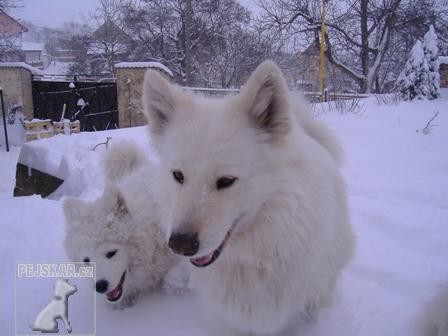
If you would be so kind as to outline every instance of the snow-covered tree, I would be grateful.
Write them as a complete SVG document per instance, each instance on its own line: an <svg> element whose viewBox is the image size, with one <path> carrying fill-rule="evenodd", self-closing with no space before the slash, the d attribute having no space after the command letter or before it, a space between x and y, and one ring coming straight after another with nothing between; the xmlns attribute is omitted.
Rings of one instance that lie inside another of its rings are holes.
<svg viewBox="0 0 448 336"><path fill-rule="evenodd" d="M426 59L421 41L417 40L417 41L411 51L410 56L403 70L397 80L396 86L401 95L404 100L411 100L415 98L421 99L429 96L428 78L427 74L429 70L427 61Z"/></svg>
<svg viewBox="0 0 448 336"><path fill-rule="evenodd" d="M439 68L438 55L437 36L435 32L434 28L431 24L430 28L424 37L423 46L424 54L428 67L428 71L426 76L428 84L428 94L427 98L432 99L438 98L440 95L440 85Z"/></svg>

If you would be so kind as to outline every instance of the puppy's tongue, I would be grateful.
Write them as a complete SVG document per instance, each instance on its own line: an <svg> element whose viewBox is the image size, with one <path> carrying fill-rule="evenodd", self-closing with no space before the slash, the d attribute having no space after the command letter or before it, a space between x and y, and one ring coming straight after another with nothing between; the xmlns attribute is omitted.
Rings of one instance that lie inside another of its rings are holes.
<svg viewBox="0 0 448 336"><path fill-rule="evenodd" d="M190 259L193 264L197 266L202 266L207 264L211 261L213 257L213 253L209 253L211 254L205 255L205 256L193 259L194 258Z"/></svg>
<svg viewBox="0 0 448 336"><path fill-rule="evenodd" d="M106 294L107 297L110 301L114 301L118 299L121 295L122 289L120 285L114 289Z"/></svg>

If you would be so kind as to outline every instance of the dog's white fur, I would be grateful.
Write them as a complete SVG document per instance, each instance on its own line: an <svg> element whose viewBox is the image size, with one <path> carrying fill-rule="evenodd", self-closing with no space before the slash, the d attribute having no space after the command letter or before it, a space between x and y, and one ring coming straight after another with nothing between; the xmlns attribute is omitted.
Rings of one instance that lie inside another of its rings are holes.
<svg viewBox="0 0 448 336"><path fill-rule="evenodd" d="M32 331L50 332L55 333L59 331L57 319L61 319L63 322L68 333L71 333L72 329L68 317L68 297L76 292L77 290L76 286L69 284L66 280L58 279L55 284L53 296L52 300L40 311L31 327Z"/></svg>
<svg viewBox="0 0 448 336"><path fill-rule="evenodd" d="M441 289L435 298L428 304L424 307L423 316L423 336L448 336L448 287L444 287L446 288Z"/></svg>
<svg viewBox="0 0 448 336"><path fill-rule="evenodd" d="M325 126L312 119L302 98L290 97L280 70L274 63L267 61L258 66L238 96L216 99L194 96L169 83L155 71L148 71L144 77L143 104L153 142L162 157L153 187L161 208L162 223L168 232L198 232L200 248L194 257L205 256L216 249L234 224L236 224L221 255L214 263L204 268L194 268L193 276L207 310L227 327L227 333L244 333L262 335L279 335L300 319L308 319L315 310L329 301L341 270L352 256L354 241L348 213L345 183L338 168L343 155L338 143ZM237 181L229 188L217 191L216 180L223 176L238 177ZM173 177L173 171L181 171L184 176L184 183L180 185Z"/></svg>
<svg viewBox="0 0 448 336"><path fill-rule="evenodd" d="M120 305L124 307L132 304L134 299L142 292L149 291L159 286L168 270L173 266L177 259L168 249L159 225L158 214L148 182L149 178L154 173L150 162L145 159L137 145L127 142L123 142L110 149L104 161L107 185L102 196L92 202L74 198L65 198L63 206L66 222L66 235L64 243L67 254L72 261L82 262L86 258L96 263L96 280L106 280L110 284L108 291L116 287L124 271L126 271L122 299ZM105 255L112 250L118 251L110 260Z"/></svg>

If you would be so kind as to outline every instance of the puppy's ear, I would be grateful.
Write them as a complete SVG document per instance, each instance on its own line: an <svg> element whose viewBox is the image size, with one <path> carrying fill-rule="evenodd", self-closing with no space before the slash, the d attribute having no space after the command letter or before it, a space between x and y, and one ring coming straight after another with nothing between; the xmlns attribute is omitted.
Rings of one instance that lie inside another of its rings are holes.
<svg viewBox="0 0 448 336"><path fill-rule="evenodd" d="M63 201L63 211L65 219L66 225L68 227L73 227L78 225L82 222L81 218L83 218L87 204L86 202L80 199L73 197L66 197Z"/></svg>
<svg viewBox="0 0 448 336"><path fill-rule="evenodd" d="M277 140L289 133L291 129L291 121L289 111L289 105L288 90L281 71L276 64L271 61L265 61L257 67L241 90L240 96L240 102L244 111L248 114L249 119L254 126L266 132L270 135L270 140Z"/></svg>
<svg viewBox="0 0 448 336"><path fill-rule="evenodd" d="M112 185L107 185L104 192L103 204L104 210L108 213L113 213L117 217L121 217L129 213L129 211L124 197L120 191L116 186Z"/></svg>
<svg viewBox="0 0 448 336"><path fill-rule="evenodd" d="M151 134L157 136L162 134L165 128L172 118L176 108L177 103L176 99L177 95L180 91L178 88L171 84L156 71L154 70L148 70L145 75L143 86L143 92L142 99L143 109L151 131Z"/></svg>

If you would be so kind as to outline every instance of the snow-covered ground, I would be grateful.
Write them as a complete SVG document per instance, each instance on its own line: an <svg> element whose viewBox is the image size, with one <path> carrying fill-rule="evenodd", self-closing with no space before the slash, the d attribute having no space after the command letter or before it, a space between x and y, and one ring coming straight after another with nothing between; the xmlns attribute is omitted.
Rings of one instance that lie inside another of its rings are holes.
<svg viewBox="0 0 448 336"><path fill-rule="evenodd" d="M360 114L325 113L320 116L339 134L345 147L347 160L344 170L348 185L353 224L357 235L357 254L341 279L334 303L322 311L319 316L301 336L348 335L418 335L417 316L424 303L428 301L441 283L448 283L448 96L445 91L445 97L434 101L419 101L391 106L378 104L374 98L364 99L365 111ZM0 312L0 335L14 334L14 277L15 263L19 261L48 261L65 260L61 244L64 234L61 201L45 200L36 196L17 198L11 197L15 163L19 150L16 146L9 155L0 146L0 223L0 281L3 290ZM179 296L156 293L146 297L134 307L121 311L113 310L98 298L96 319L98 335L205 335L199 306L194 295ZM90 151L91 145L105 138L102 132L89 139L84 135L73 138L61 153L75 151L79 169L98 169L99 158ZM75 295L70 300L70 316L74 334L78 322L88 318L89 311ZM35 285L34 292L42 296L40 303L31 302L25 315L33 317L48 298L49 292ZM112 137L136 136L141 140L142 128L129 131L109 131ZM435 111L440 111L431 134L423 134L422 130ZM26 330L25 320L22 316L18 329ZM101 183L92 183L93 188L100 188ZM82 195L90 195L90 191L84 191ZM87 174L84 181L90 181Z"/></svg>

